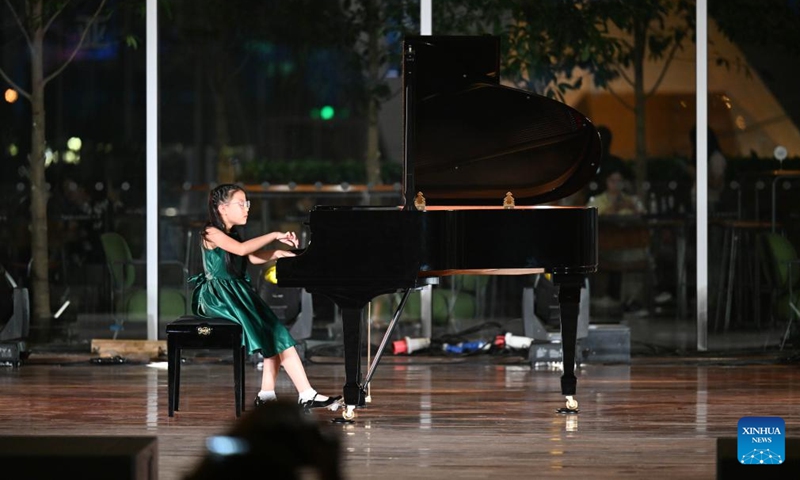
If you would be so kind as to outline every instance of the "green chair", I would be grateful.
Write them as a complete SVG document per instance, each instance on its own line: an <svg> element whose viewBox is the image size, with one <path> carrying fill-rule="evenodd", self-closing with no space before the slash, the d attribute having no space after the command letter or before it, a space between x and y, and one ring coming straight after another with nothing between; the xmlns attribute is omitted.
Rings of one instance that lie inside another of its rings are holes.
<svg viewBox="0 0 800 480"><path fill-rule="evenodd" d="M391 293L378 296L371 301L370 308L370 318L376 324L382 326L387 326L390 322L402 298L402 294L398 293ZM407 324L418 323L423 320L422 307L422 294L420 290L413 290L409 295L400 317L399 321ZM431 322L435 324L441 324L446 323L448 316L448 311L447 296L442 292L437 289L433 289L431 299Z"/></svg>
<svg viewBox="0 0 800 480"><path fill-rule="evenodd" d="M142 268L147 262L134 259L127 241L123 236L115 232L107 232L101 235L101 240L111 281L111 303L115 319L112 327L114 331L113 338L116 339L125 322L130 321L146 322L147 316L147 293L142 282L137 280L137 270ZM159 317L172 319L185 315L188 311L189 294L187 281L188 271L183 263L176 261L162 261L158 263L176 271L179 276L182 287L161 286L159 292Z"/></svg>
<svg viewBox="0 0 800 480"><path fill-rule="evenodd" d="M470 319L485 316L486 312L486 292L490 277L486 275L458 275L450 277L449 301L450 319Z"/></svg>
<svg viewBox="0 0 800 480"><path fill-rule="evenodd" d="M431 324L436 325L446 323L448 316L448 309L447 296L438 288L434 286L431 293ZM414 290L408 297L401 319L408 322L418 322L422 320L422 292L418 290ZM401 300L401 294L394 294L392 313Z"/></svg>
<svg viewBox="0 0 800 480"><path fill-rule="evenodd" d="M759 238L759 252L761 256L762 274L767 281L771 297L770 309L773 320L778 320L786 322L786 328L780 345L781 351L791 333L794 320L800 318L800 260L797 251L790 241L783 235L776 233L764 233Z"/></svg>
<svg viewBox="0 0 800 480"><path fill-rule="evenodd" d="M436 326L447 326L452 330L458 330L458 321L476 318L484 314L485 292L490 276L478 275L457 275L442 279L442 283L433 286L431 294L431 325ZM401 299L401 295L396 293L376 297L373 301L373 319L383 323L389 322ZM406 322L417 322L422 321L422 304L423 298L419 289L410 293L402 314L399 320Z"/></svg>

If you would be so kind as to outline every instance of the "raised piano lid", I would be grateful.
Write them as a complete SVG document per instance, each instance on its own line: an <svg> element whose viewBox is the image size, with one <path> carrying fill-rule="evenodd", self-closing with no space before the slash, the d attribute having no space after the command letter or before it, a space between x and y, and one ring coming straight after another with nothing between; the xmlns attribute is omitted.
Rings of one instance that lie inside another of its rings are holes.
<svg viewBox="0 0 800 480"><path fill-rule="evenodd" d="M537 205L555 201L579 191L594 177L600 165L601 149L598 132L590 120L578 111L559 101L519 89L499 85L499 38L495 36L407 36L404 43L404 147L406 204L411 202L416 192L422 192L428 205L500 205L507 192L511 192L517 205Z"/></svg>

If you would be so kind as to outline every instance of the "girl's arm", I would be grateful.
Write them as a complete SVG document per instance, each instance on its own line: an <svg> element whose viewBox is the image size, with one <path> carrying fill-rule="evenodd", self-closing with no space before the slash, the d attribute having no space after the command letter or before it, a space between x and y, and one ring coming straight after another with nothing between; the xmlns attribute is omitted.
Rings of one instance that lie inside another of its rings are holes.
<svg viewBox="0 0 800 480"><path fill-rule="evenodd" d="M296 253L286 250L260 250L253 253L248 256L250 262L255 265L260 265L279 258L290 257L296 256Z"/></svg>
<svg viewBox="0 0 800 480"><path fill-rule="evenodd" d="M256 252L274 241L278 241L294 247L299 246L295 232L272 232L244 241L237 240L229 236L217 228L212 226L207 228L204 240L208 248L213 248L218 247L232 254L242 256L248 256Z"/></svg>

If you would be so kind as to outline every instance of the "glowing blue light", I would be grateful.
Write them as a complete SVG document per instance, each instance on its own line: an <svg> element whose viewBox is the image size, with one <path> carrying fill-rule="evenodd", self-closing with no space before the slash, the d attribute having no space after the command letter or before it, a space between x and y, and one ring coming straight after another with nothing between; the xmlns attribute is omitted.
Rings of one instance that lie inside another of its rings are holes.
<svg viewBox="0 0 800 480"><path fill-rule="evenodd" d="M206 439L206 447L209 452L216 455L226 456L233 455L243 455L249 453L249 446L247 442L240 438L228 436L213 436Z"/></svg>

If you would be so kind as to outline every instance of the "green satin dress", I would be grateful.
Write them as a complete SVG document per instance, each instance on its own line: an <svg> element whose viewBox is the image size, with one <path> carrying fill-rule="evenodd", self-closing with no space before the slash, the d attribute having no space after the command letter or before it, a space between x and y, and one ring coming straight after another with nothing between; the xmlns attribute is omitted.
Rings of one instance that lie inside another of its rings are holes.
<svg viewBox="0 0 800 480"><path fill-rule="evenodd" d="M259 352L267 359L297 344L289 332L266 303L253 288L249 276L245 270L246 257L241 257L243 275L235 276L228 272L225 262L225 251L218 247L210 250L202 247L204 272L189 278L196 284L192 298L192 311L196 316L210 318L215 317L229 319L242 325L245 350L251 354Z"/></svg>

